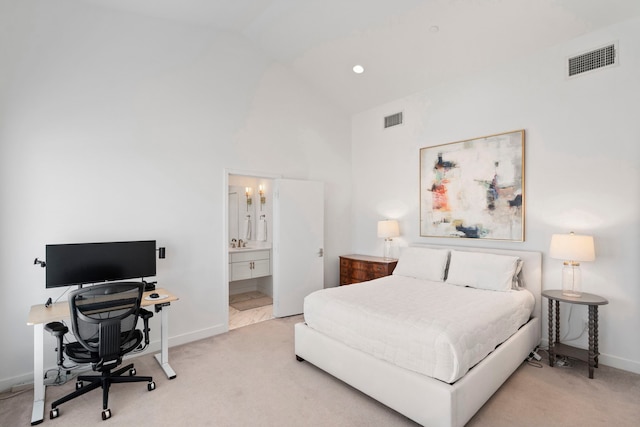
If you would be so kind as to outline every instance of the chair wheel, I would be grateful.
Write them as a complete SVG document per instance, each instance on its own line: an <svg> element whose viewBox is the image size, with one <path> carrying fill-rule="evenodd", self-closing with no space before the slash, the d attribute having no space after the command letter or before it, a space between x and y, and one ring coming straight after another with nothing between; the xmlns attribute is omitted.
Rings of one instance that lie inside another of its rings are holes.
<svg viewBox="0 0 640 427"><path fill-rule="evenodd" d="M148 391L151 391L155 389L156 387L156 386L155 382L151 381L153 382L148 383Z"/></svg>
<svg viewBox="0 0 640 427"><path fill-rule="evenodd" d="M59 416L59 412L58 408L55 408L50 411L50 419L54 419L58 417Z"/></svg>
<svg viewBox="0 0 640 427"><path fill-rule="evenodd" d="M107 409L102 411L102 419L105 420L109 419L111 417L111 413L110 409Z"/></svg>
<svg viewBox="0 0 640 427"><path fill-rule="evenodd" d="M83 386L83 382L81 381L77 381L75 386L76 390L78 390L82 388Z"/></svg>
<svg viewBox="0 0 640 427"><path fill-rule="evenodd" d="M131 368L129 371L129 375L131 376L135 376L136 374L136 370L135 368Z"/></svg>

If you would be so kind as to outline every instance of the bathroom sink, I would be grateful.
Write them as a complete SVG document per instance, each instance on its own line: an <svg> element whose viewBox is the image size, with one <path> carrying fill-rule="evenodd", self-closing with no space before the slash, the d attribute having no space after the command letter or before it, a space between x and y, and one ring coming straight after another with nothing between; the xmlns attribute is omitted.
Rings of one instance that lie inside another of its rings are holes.
<svg viewBox="0 0 640 427"><path fill-rule="evenodd" d="M236 248L230 247L228 248L229 253L255 251L270 250L272 245L266 242L258 242L254 244L241 247L234 247Z"/></svg>
<svg viewBox="0 0 640 427"><path fill-rule="evenodd" d="M254 247L250 246L244 246L246 247L241 247L229 248L229 251L243 251L255 249Z"/></svg>

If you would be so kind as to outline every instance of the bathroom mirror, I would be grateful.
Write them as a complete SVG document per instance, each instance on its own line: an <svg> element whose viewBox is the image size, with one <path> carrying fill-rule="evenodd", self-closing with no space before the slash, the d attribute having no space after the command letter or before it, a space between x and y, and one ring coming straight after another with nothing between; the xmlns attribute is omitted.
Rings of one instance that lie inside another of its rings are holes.
<svg viewBox="0 0 640 427"><path fill-rule="evenodd" d="M228 202L229 210L229 243L234 239L239 240L241 239L245 241L253 239L254 224L256 219L255 212L256 200L259 204L259 199L256 198L256 192L255 188L238 186L229 186L229 198ZM247 188L249 193L248 197L251 203L248 203L247 196ZM249 223L247 223L247 214L249 217Z"/></svg>

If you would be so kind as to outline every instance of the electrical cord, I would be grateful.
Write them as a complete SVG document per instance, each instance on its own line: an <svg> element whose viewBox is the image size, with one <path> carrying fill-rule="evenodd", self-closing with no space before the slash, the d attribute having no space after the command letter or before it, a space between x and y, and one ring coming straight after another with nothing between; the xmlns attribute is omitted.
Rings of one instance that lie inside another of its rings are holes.
<svg viewBox="0 0 640 427"><path fill-rule="evenodd" d="M539 368L543 368L543 364L537 361L531 360L527 360L527 364L534 367Z"/></svg>
<svg viewBox="0 0 640 427"><path fill-rule="evenodd" d="M143 344L141 343L140 345L130 352L133 353L139 353L144 351L150 346L147 344Z"/></svg>
<svg viewBox="0 0 640 427"><path fill-rule="evenodd" d="M541 368L544 366L540 362L542 359L538 352L540 349L539 347L535 347L531 352L527 358L526 361L529 365L537 368Z"/></svg>
<svg viewBox="0 0 640 427"><path fill-rule="evenodd" d="M565 334L561 337L560 341L565 341L570 332L571 320L573 308L573 304L570 304L569 307L569 311L567 319L567 326ZM557 304L559 304L558 301Z"/></svg>
<svg viewBox="0 0 640 427"><path fill-rule="evenodd" d="M59 386L67 383L71 379L70 376L62 372L66 372L66 370L63 370L63 367L59 367L55 369L46 370L44 377L45 379L43 382L45 386ZM53 379L50 379L49 374L53 372L57 373Z"/></svg>
<svg viewBox="0 0 640 427"><path fill-rule="evenodd" d="M573 304L569 304L569 312L567 320L567 326L566 330L567 332L561 337L560 341L563 342L569 342L577 340L583 336L587 330L588 329L587 324L583 325L583 327L580 333L575 337L570 338L568 337L571 331L571 320L573 308Z"/></svg>
<svg viewBox="0 0 640 427"><path fill-rule="evenodd" d="M9 394L10 395L0 397L0 401L2 401L10 399L18 396L28 391L30 392L33 390L29 388L27 389L22 390Z"/></svg>
<svg viewBox="0 0 640 427"><path fill-rule="evenodd" d="M55 303L57 303L60 299L61 298L70 290L70 287L66 287L66 290L59 296L58 297L54 302Z"/></svg>
<svg viewBox="0 0 640 427"><path fill-rule="evenodd" d="M554 365L554 366L564 368L571 368L575 365L570 361L574 359L567 356L561 355L557 355L556 353L555 358L556 356L556 361ZM547 353L547 361L549 356L549 351L548 347L539 347L538 350Z"/></svg>

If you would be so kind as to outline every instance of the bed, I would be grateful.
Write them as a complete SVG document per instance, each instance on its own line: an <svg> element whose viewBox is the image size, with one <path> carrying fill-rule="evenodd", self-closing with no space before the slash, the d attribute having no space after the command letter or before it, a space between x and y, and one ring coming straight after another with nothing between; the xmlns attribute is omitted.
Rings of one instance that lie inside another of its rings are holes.
<svg viewBox="0 0 640 427"><path fill-rule="evenodd" d="M427 426L464 426L541 341L541 254L536 252L490 249L416 245L405 249L392 276L358 284L318 291L305 298L305 322L295 324L295 354L299 361L307 361L420 424Z"/></svg>

